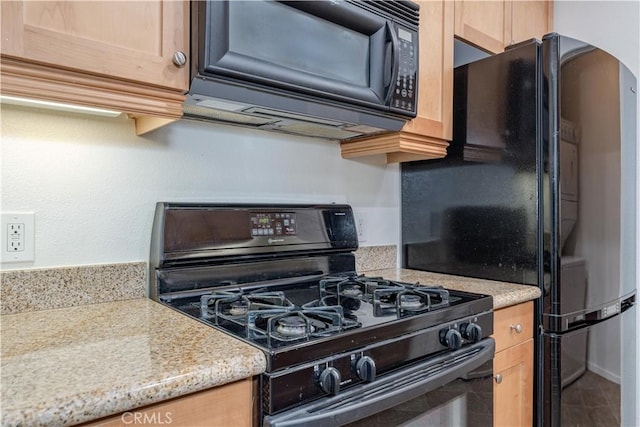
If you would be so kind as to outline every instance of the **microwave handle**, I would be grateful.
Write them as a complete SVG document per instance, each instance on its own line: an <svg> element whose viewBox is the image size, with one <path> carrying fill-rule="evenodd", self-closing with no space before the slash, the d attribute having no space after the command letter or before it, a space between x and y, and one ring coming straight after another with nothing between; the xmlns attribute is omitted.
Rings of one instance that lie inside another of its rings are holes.
<svg viewBox="0 0 640 427"><path fill-rule="evenodd" d="M386 45L384 64L385 67L384 72L384 86L386 91L385 102L386 106L390 103L393 92L395 89L395 82L398 78L399 66L399 61L397 60L399 57L399 41L395 31L391 23L387 22L386 27L387 32L389 35L389 40Z"/></svg>

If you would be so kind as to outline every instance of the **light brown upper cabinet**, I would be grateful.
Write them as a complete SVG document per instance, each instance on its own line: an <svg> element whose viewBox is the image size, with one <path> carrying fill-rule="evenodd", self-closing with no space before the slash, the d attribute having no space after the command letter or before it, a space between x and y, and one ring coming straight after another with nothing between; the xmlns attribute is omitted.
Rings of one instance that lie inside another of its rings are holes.
<svg viewBox="0 0 640 427"><path fill-rule="evenodd" d="M189 3L185 1L168 1L151 0L134 2L88 1L0 1L2 16L1 73L3 94L105 108L125 112L137 119L137 129L140 133L181 117L184 94L188 89L189 79L188 55L189 51Z"/></svg>
<svg viewBox="0 0 640 427"><path fill-rule="evenodd" d="M509 44L517 43L523 41L533 38L541 39L542 36L552 31L553 9L553 5L552 1L512 1L508 12L511 22L510 28L511 30L510 35L507 39Z"/></svg>
<svg viewBox="0 0 640 427"><path fill-rule="evenodd" d="M552 1L512 1L508 0L500 1L455 0L455 36L460 39L479 48L492 53L503 52L506 46L532 38L540 38L545 34L551 31Z"/></svg>
<svg viewBox="0 0 640 427"><path fill-rule="evenodd" d="M341 142L342 158L349 158L384 154L388 163L423 159L440 158L445 156L448 143L452 135L453 54L453 2L446 0L442 1L418 1L420 12L418 101L417 117L407 123L401 131Z"/></svg>

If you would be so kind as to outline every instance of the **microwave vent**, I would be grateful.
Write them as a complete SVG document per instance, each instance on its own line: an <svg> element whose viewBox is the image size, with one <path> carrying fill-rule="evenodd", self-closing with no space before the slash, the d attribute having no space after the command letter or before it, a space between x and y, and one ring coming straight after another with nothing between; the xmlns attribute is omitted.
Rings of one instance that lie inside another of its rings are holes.
<svg viewBox="0 0 640 427"><path fill-rule="evenodd" d="M339 139L341 140L362 135L360 133L350 132L339 128L326 126L305 122L296 122L286 125L278 126L276 129L283 132L317 137L331 139Z"/></svg>
<svg viewBox="0 0 640 427"><path fill-rule="evenodd" d="M184 116L188 118L212 119L232 123L247 125L260 126L276 122L278 120L273 118L256 116L240 113L202 107L185 103L183 106Z"/></svg>
<svg viewBox="0 0 640 427"><path fill-rule="evenodd" d="M403 23L417 29L419 25L419 9L418 5L410 1L373 1L351 0L347 0L348 3L356 4L360 7L371 11L377 14L382 15L395 21Z"/></svg>
<svg viewBox="0 0 640 427"><path fill-rule="evenodd" d="M321 118L307 116L295 113L290 113L283 111L260 107L252 107L242 110L247 113L266 116L276 118L291 119L325 125L337 127L338 126L343 126L346 124L343 122Z"/></svg>

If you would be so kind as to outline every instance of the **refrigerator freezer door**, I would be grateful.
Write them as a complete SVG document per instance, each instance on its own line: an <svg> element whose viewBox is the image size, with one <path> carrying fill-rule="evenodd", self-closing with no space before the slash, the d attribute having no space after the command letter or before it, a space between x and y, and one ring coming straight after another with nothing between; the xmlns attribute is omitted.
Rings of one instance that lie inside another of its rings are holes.
<svg viewBox="0 0 640 427"><path fill-rule="evenodd" d="M564 389L579 378L586 370L586 365L588 338L589 328L584 328L564 337L564 343L561 354L561 364L562 368L560 377L562 390Z"/></svg>
<svg viewBox="0 0 640 427"><path fill-rule="evenodd" d="M619 316L597 325L583 328L563 334L543 333L542 344L544 348L544 363L546 367L543 373L543 419L537 424L544 426L564 426L620 425L620 405L621 401L620 374L620 361L615 355L613 349L620 347L620 333L621 317ZM603 332L608 334L606 342L600 341L596 347L592 341ZM609 329L614 329L617 333L609 333Z"/></svg>

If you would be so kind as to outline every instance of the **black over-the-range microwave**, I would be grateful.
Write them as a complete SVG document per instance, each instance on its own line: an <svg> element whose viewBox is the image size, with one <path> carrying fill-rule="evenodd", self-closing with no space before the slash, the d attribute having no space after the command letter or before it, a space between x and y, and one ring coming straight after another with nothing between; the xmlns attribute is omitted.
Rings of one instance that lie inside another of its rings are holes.
<svg viewBox="0 0 640 427"><path fill-rule="evenodd" d="M399 131L408 119L415 117L418 81L418 40L419 6L409 1L320 0L313 1L232 0L191 1L191 67L192 79L184 110L187 118L211 120L300 135L342 140L387 131Z"/></svg>

